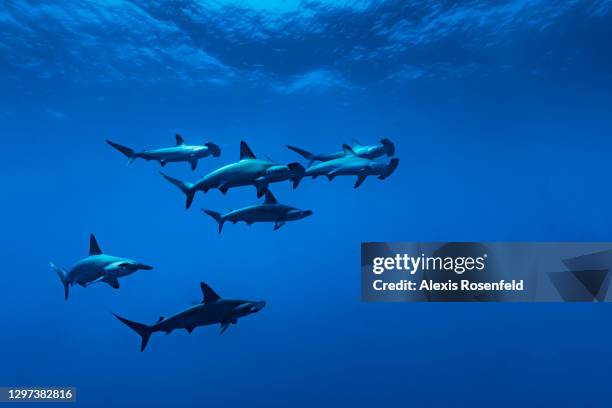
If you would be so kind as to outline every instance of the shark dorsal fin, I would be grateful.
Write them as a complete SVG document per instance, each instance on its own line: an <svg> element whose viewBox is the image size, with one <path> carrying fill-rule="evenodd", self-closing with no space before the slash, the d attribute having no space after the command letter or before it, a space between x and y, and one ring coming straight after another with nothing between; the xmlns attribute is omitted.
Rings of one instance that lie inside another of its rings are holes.
<svg viewBox="0 0 612 408"><path fill-rule="evenodd" d="M220 299L220 296L209 286L205 283L201 281L200 285L203 295L203 299L202 303L206 304L215 302Z"/></svg>
<svg viewBox="0 0 612 408"><path fill-rule="evenodd" d="M351 147L346 144L343 144L343 151L345 156L356 156L356 154Z"/></svg>
<svg viewBox="0 0 612 408"><path fill-rule="evenodd" d="M246 142L242 141L240 143L240 160L247 159L256 159L256 157L253 153L249 147Z"/></svg>
<svg viewBox="0 0 612 408"><path fill-rule="evenodd" d="M89 255L99 255L103 253L100 248L98 244L94 234L90 234L90 240Z"/></svg>
<svg viewBox="0 0 612 408"><path fill-rule="evenodd" d="M268 188L265 192L265 200L264 204L276 204L278 203L276 199L272 193Z"/></svg>
<svg viewBox="0 0 612 408"><path fill-rule="evenodd" d="M182 136L178 134L175 135L176 141L176 146L180 146L185 144L184 140Z"/></svg>

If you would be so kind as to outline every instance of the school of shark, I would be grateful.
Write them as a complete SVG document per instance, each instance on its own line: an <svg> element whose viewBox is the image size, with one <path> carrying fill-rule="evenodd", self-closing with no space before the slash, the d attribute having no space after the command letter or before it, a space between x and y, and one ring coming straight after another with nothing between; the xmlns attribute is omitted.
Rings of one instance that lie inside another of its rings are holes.
<svg viewBox="0 0 612 408"><path fill-rule="evenodd" d="M202 209L203 213L209 216L217 223L220 235L226 222L234 224L242 222L249 226L255 223L271 223L275 232L287 223L301 220L313 215L313 211L279 203L270 189L270 184L290 181L294 190L298 187L303 178L326 177L330 182L337 177L352 176L356 178L354 188L360 187L370 175L382 180L388 178L398 167L399 159L395 157L395 145L385 137L375 144L365 145L353 139L352 145L343 144L340 151L324 154L316 154L288 144L289 149L308 161L307 167L297 162L282 163L257 157L245 141L240 141L239 160L217 168L195 182L183 181L160 172L163 177L179 189L186 196L185 207L190 208L197 192L207 193L210 189L217 189L224 195L232 188L251 186L255 188L257 198L264 197L263 202L249 205L223 214L211 209ZM221 334L241 318L257 313L267 305L265 301L230 299L221 298L206 282L200 282L203 299L200 303L166 318L160 317L158 321L150 325L136 322L115 314L116 318L141 336L141 352L147 346L150 336L156 332L170 333L176 329L184 329L190 334L196 327L219 324ZM127 258L107 254L102 251L95 236L90 234L89 254L66 270L51 261L50 266L58 276L64 288L64 298L68 301L71 286L77 284L84 288L97 283L105 283L115 289L120 289L119 279L141 271L153 270L153 266ZM199 160L209 157L217 158L221 156L221 147L209 141L201 145L188 145L182 136L177 134L174 146L138 151L107 139L109 145L128 158L128 165L139 159L157 161L163 168L169 163L186 162L194 171L197 167ZM388 156L389 162L376 160Z"/></svg>

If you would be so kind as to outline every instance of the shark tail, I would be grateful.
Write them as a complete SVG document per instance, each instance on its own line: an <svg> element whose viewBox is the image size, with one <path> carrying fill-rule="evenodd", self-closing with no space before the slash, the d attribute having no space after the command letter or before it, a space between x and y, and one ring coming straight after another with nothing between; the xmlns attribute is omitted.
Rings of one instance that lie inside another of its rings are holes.
<svg viewBox="0 0 612 408"><path fill-rule="evenodd" d="M220 235L222 231L222 230L225 220L221 214L217 212L210 210L206 209L202 209L202 211L213 218L218 224L219 228L218 229Z"/></svg>
<svg viewBox="0 0 612 408"><path fill-rule="evenodd" d="M56 273L60 279L64 287L64 289L65 299L68 300L69 292L69 282L67 282L67 272L62 268L56 265L52 262L50 262L50 266Z"/></svg>
<svg viewBox="0 0 612 408"><path fill-rule="evenodd" d="M170 182L180 189L186 196L186 209L189 209L192 203L196 191L194 189L192 183L182 181L174 178L167 175L160 171L160 173L163 177Z"/></svg>
<svg viewBox="0 0 612 408"><path fill-rule="evenodd" d="M113 313L114 316L123 323L140 335L142 339L141 344L141 351L144 351L145 348L153 331L150 326L137 322L131 321Z"/></svg>
<svg viewBox="0 0 612 408"><path fill-rule="evenodd" d="M380 143L385 147L387 156L392 157L395 153L395 146L391 140L387 138L380 139Z"/></svg>
<svg viewBox="0 0 612 408"><path fill-rule="evenodd" d="M313 162L317 160L316 156L312 153L297 147L287 145L287 148L299 154L303 157L310 161L309 162L308 165L311 166Z"/></svg>
<svg viewBox="0 0 612 408"><path fill-rule="evenodd" d="M221 150L219 146L213 143L209 142L204 144L206 146L207 146L211 153L213 157L219 157L221 154Z"/></svg>
<svg viewBox="0 0 612 408"><path fill-rule="evenodd" d="M397 158L392 158L387 167L383 173L378 177L380 180L384 180L388 177L395 171L399 164L399 159Z"/></svg>
<svg viewBox="0 0 612 408"><path fill-rule="evenodd" d="M128 164L132 163L136 157L134 150L130 148L113 142L109 140L106 140L107 143L114 148L123 154L128 158Z"/></svg>

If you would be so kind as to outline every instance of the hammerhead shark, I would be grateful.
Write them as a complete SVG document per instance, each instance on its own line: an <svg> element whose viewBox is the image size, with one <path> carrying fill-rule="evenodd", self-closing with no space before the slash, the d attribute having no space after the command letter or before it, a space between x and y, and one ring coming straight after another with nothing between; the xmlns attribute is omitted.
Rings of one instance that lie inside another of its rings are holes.
<svg viewBox="0 0 612 408"><path fill-rule="evenodd" d="M357 180L354 186L355 189L362 184L368 176L377 176L382 180L390 176L395 170L399 163L399 159L394 158L387 164L358 156L347 144L343 145L344 153L342 157L319 163L316 164L306 169L305 176L311 176L314 178L321 175L327 176L330 181L339 175L357 176Z"/></svg>
<svg viewBox="0 0 612 408"><path fill-rule="evenodd" d="M395 152L395 145L387 138L382 138L378 144L370 145L363 145L359 142L355 140L352 149L356 156L368 159L374 159L382 156L386 154L388 157L392 157ZM289 149L301 155L309 161L308 165L311 166L314 162L319 161L323 162L340 158L345 154L344 150L339 152L324 154L315 154L294 146L286 145Z"/></svg>
<svg viewBox="0 0 612 408"><path fill-rule="evenodd" d="M294 189L304 173L304 167L298 163L291 163L286 165L256 158L246 142L240 141L240 160L222 167L210 173L194 183L185 182L171 177L163 173L161 175L181 190L186 196L186 208L190 208L196 191L207 192L211 189L218 189L225 195L230 188L241 186L250 185L256 186L259 197L263 194L269 183L290 180L294 180Z"/></svg>
<svg viewBox="0 0 612 408"><path fill-rule="evenodd" d="M221 153L220 147L214 143L208 142L201 146L195 145L187 145L181 135L176 134L176 145L171 147L147 150L136 152L132 149L108 140L105 141L128 158L128 164L130 164L137 158L141 158L147 161L154 160L159 162L162 167L171 162L189 162L193 171L196 169L199 159L210 156L219 157Z"/></svg>
<svg viewBox="0 0 612 408"><path fill-rule="evenodd" d="M85 287L93 283L100 282L106 283L115 289L120 289L118 278L129 275L139 270L151 270L153 267L125 258L104 254L101 250L94 235L90 234L90 241L89 256L77 262L68 272L51 262L50 266L58 275L64 287L65 298L67 301L69 294L69 287L74 284L78 284Z"/></svg>
<svg viewBox="0 0 612 408"><path fill-rule="evenodd" d="M144 351L147 344L152 333L157 332L165 332L167 335L176 329L185 329L190 334L196 327L215 324L219 323L221 327L220 334L224 332L228 328L230 324L236 324L239 318L253 314L261 310L266 305L265 301L232 300L226 299L221 299L219 295L209 286L205 283L201 281L200 285L203 296L202 302L167 318L162 317L154 324L148 325L128 320L118 315L114 314L115 317L135 331L141 336L141 351Z"/></svg>
<svg viewBox="0 0 612 408"><path fill-rule="evenodd" d="M206 209L201 210L216 220L219 226L219 235L221 232L224 224L227 220L235 224L241 221L245 222L249 226L256 222L269 222L274 223L274 231L283 226L288 221L296 221L312 215L312 210L301 210L293 207L278 203L271 191L266 190L265 195L265 203L254 205L231 211L223 215L217 212Z"/></svg>

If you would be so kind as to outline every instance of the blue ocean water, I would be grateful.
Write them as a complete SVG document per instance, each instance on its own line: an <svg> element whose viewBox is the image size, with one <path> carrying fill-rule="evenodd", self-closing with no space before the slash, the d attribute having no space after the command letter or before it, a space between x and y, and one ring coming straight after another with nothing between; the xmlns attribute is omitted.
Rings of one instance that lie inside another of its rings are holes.
<svg viewBox="0 0 612 408"><path fill-rule="evenodd" d="M604 304L370 304L360 302L359 251L361 241L612 241L609 182L612 121L611 1L472 1L468 2L322 1L123 1L7 1L0 3L0 116L3 152L0 169L5 195L0 203L2 260L0 362L0 385L65 385L77 387L79 406L354 406L608 406L612 398L609 377L612 308ZM103 142L108 138L135 148L171 146L178 131L191 143L215 142L222 147L222 157L203 159L194 173L187 164L170 164L163 169L175 177L191 181L238 158L240 139L248 142L255 154L286 162L300 158L284 147L287 143L318 152L334 151L353 138L371 144L386 136L395 142L401 165L387 181L369 179L357 190L353 178L304 180L295 192L288 183L272 186L278 201L312 210L315 215L272 232L272 225L227 225L219 237L214 221L200 212L199 207L224 211L258 202L252 187L198 195L191 210L184 210L184 195L160 177L157 163L138 161L127 167L125 158ZM218 335L218 326L153 335L146 352L140 353L138 336L111 316L111 311L148 324L200 301L199 282L204 280L224 297L267 300L266 308ZM123 279L120 291L101 284L85 288L73 287L68 303L48 261L67 267L86 255L92 231L105 252L132 258L155 266Z"/></svg>

